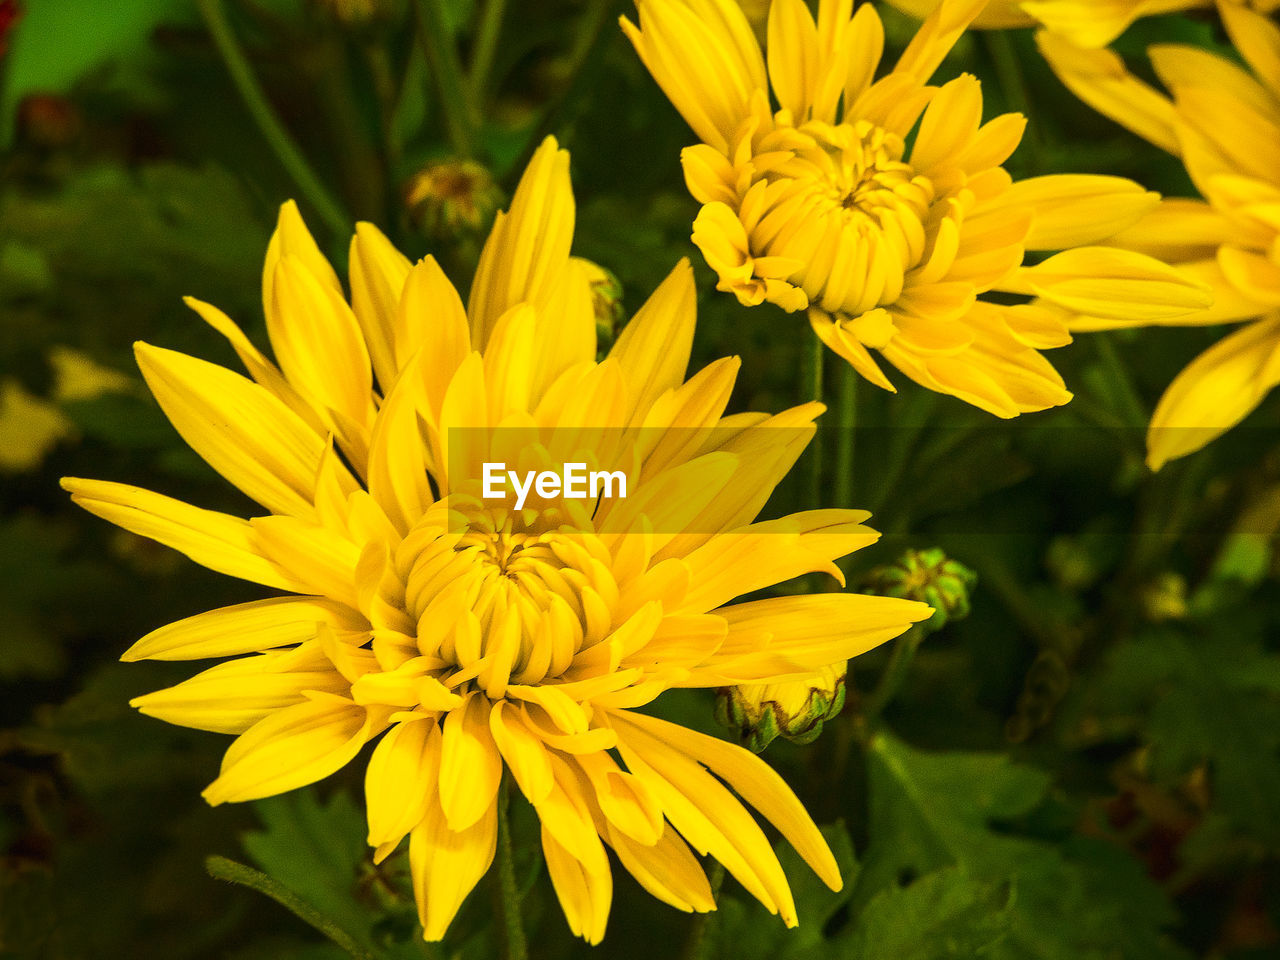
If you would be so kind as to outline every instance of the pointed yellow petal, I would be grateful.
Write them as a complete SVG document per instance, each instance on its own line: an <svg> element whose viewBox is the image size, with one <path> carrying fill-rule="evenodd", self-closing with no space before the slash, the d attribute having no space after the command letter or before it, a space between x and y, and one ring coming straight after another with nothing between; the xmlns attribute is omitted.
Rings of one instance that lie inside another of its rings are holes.
<svg viewBox="0 0 1280 960"><path fill-rule="evenodd" d="M314 514L310 495L324 445L321 437L266 389L224 368L190 356L139 342L134 346L138 364L153 394L174 426L192 448L233 484L272 512L302 516Z"/></svg>
<svg viewBox="0 0 1280 960"><path fill-rule="evenodd" d="M687 259L682 259L624 328L609 353L609 357L617 360L635 400L635 409L643 415L658 396L682 383L690 355L696 318L696 296L692 268Z"/></svg>
<svg viewBox="0 0 1280 960"><path fill-rule="evenodd" d="M1041 30L1035 36L1042 53L1061 81L1077 96L1094 108L1159 147L1176 156L1181 154L1175 130L1176 115L1173 106L1167 98L1130 74L1119 57L1108 50L1085 50L1054 34Z"/></svg>
<svg viewBox="0 0 1280 960"><path fill-rule="evenodd" d="M302 582L286 570L260 553L247 521L224 514L202 509L162 495L125 484L65 477L61 483L79 506L131 532L154 540L185 554L196 562L218 572L276 588L302 593L308 592Z"/></svg>
<svg viewBox="0 0 1280 960"><path fill-rule="evenodd" d="M375 373L384 393L388 390L398 374L396 335L398 305L403 286L410 269L410 263L374 224L359 222L352 240L349 257L352 307L364 336Z"/></svg>
<svg viewBox="0 0 1280 960"><path fill-rule="evenodd" d="M1024 245L1031 250L1057 250L1100 242L1135 223L1159 204L1160 195L1148 191L1133 181L1120 177L1093 175L1048 175L1015 182L1004 194L982 209L1026 208L1032 212L1032 224Z"/></svg>
<svg viewBox="0 0 1280 960"><path fill-rule="evenodd" d="M1197 357L1176 377L1160 400L1153 415L1148 434L1148 465L1156 471L1166 462L1199 450L1245 418L1280 380L1280 365L1277 361L1277 352L1280 347L1280 316L1274 315L1235 331Z"/></svg>
<svg viewBox="0 0 1280 960"><path fill-rule="evenodd" d="M350 608L320 597L277 597L215 609L166 625L142 637L120 657L121 661L151 660L189 660L241 655L304 642L316 637L320 622L340 631L368 630L368 624Z"/></svg>
<svg viewBox="0 0 1280 960"><path fill-rule="evenodd" d="M575 206L570 184L568 152L560 149L554 137L547 137L535 153L516 188L509 213L498 218L485 245L476 272L467 311L471 324L471 338L476 349L484 348L498 320L510 308L525 301L539 308L546 305L568 264L575 219Z"/></svg>
<svg viewBox="0 0 1280 960"><path fill-rule="evenodd" d="M472 825L461 831L452 830L446 821L440 802L433 796L427 816L410 834L410 866L423 935L427 941L440 941L464 901L492 864L496 850L498 810L496 796Z"/></svg>
<svg viewBox="0 0 1280 960"><path fill-rule="evenodd" d="M654 717L628 712L627 719L676 750L700 762L731 786L741 797L764 815L795 848L829 888L838 891L843 885L835 859L822 835L790 787L767 763L743 748Z"/></svg>
<svg viewBox="0 0 1280 960"><path fill-rule="evenodd" d="M434 803L438 786L441 751L440 726L430 718L403 721L393 725L374 750L366 770L365 789L369 829L368 842L370 846L394 848L406 834L418 826Z"/></svg>
<svg viewBox="0 0 1280 960"><path fill-rule="evenodd" d="M471 693L462 705L450 711L444 721L440 777L440 801L451 830L464 830L476 823L494 803L502 773L502 761L489 726L490 701L480 693Z"/></svg>
<svg viewBox="0 0 1280 960"><path fill-rule="evenodd" d="M363 745L385 727L385 720L344 698L325 694L316 694L314 698L271 713L235 740L224 757L221 774L202 794L211 805L250 800L270 796L312 783L331 774L355 757Z"/></svg>
<svg viewBox="0 0 1280 960"><path fill-rule="evenodd" d="M220 733L241 734L268 715L307 699L304 694L315 690L340 695L349 687L344 678L334 670L316 645L310 647L276 652L234 660L214 666L175 686L135 698L129 702L142 713L172 724Z"/></svg>

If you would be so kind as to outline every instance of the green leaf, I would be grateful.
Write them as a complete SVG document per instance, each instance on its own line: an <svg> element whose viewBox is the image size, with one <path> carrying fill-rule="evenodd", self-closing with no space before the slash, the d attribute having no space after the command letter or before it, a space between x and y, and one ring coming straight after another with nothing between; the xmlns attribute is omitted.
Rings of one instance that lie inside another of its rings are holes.
<svg viewBox="0 0 1280 960"><path fill-rule="evenodd" d="M1138 730L1142 741L1150 747L1148 762L1152 777L1170 785L1201 764L1208 764L1213 807L1242 829L1275 849L1280 848L1280 824L1275 816L1280 797L1280 657L1263 651L1236 617L1205 637L1193 638L1172 630L1155 631L1115 647L1097 676L1082 707L1092 724L1102 728Z"/></svg>
<svg viewBox="0 0 1280 960"><path fill-rule="evenodd" d="M824 931L846 904L854 887L859 868L848 832L842 822L821 828L822 832L833 852L844 883L842 891L831 891L789 845L781 840L777 846L778 858L790 883L799 916L798 928L789 930L753 900L742 901L722 896L718 918L713 916L712 922L720 927L712 933L717 946L716 955L731 960L781 960L826 955L827 946Z"/></svg>
<svg viewBox="0 0 1280 960"><path fill-rule="evenodd" d="M912 879L953 865L975 882L1017 891L1009 911L1008 935L992 944L989 956L1003 960L1077 960L1081 957L1131 957L1137 960L1184 956L1167 942L1161 929L1173 920L1170 907L1132 861L1104 845L1069 835L1065 843L1019 834L1012 825L1042 805L1050 780L1042 771L1012 763L1006 755L990 753L934 753L916 750L887 734L879 734L870 748L870 838L853 903L864 915L879 896ZM921 956L948 956L946 936L924 947ZM1099 886L1113 886L1121 877L1126 891L1122 897L1097 896Z"/></svg>
<svg viewBox="0 0 1280 960"><path fill-rule="evenodd" d="M323 934L357 960L373 960L374 954L355 937L333 921L332 917L318 910L287 887L266 874L221 856L209 856L206 861L206 868L211 876L250 888L276 901Z"/></svg>
<svg viewBox="0 0 1280 960"><path fill-rule="evenodd" d="M1006 935L1014 896L1012 884L977 882L956 867L947 867L922 877L905 886L895 886L880 891L867 904L835 953L850 960L875 960L891 956L895 960L934 960L991 956L995 945Z"/></svg>

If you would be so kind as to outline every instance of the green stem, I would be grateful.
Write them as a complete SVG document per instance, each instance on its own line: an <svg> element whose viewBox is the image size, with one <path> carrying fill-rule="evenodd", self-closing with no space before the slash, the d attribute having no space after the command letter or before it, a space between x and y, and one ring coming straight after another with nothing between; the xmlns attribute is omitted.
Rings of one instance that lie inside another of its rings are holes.
<svg viewBox="0 0 1280 960"><path fill-rule="evenodd" d="M802 402L811 401L821 402L823 394L823 369L825 346L818 337L807 337L806 345L802 348L801 366ZM822 499L821 492L823 469L823 431L820 426L809 449L804 506L808 509L816 508Z"/></svg>
<svg viewBox="0 0 1280 960"><path fill-rule="evenodd" d="M926 634L920 625L913 627L897 639L889 660L875 688L866 699L863 714L867 723L874 721L897 695L905 683L917 650Z"/></svg>
<svg viewBox="0 0 1280 960"><path fill-rule="evenodd" d="M227 70L253 120L267 143L298 188L301 194L334 234L342 236L350 232L351 220L340 204L324 185L271 107L249 64L228 22L222 0L197 0L197 5Z"/></svg>
<svg viewBox="0 0 1280 960"><path fill-rule="evenodd" d="M553 130L559 117L563 115L567 107L573 100L579 86L578 82L590 60L591 55L598 47L597 42L617 0L596 0L588 8L576 34L576 40L567 57L563 90L559 101L548 105L537 122L531 128L531 134L514 169L522 169L546 135Z"/></svg>
<svg viewBox="0 0 1280 960"><path fill-rule="evenodd" d="M992 62L999 86L1011 111L1020 113L1029 121L1025 140L1029 162L1025 164L1035 170L1040 170L1043 159L1043 150L1038 128L1033 121L1037 115L1032 109L1018 55L1007 32L1002 30L982 31L982 38Z"/></svg>
<svg viewBox="0 0 1280 960"><path fill-rule="evenodd" d="M707 935L709 926L715 914L709 912L696 914L690 926L683 953L684 960L703 960L708 951L709 944ZM713 900L717 900L725 875L725 866L717 860L711 868L708 878Z"/></svg>
<svg viewBox="0 0 1280 960"><path fill-rule="evenodd" d="M456 48L445 18L443 0L415 0L414 5L418 35L442 103L448 135L455 150L461 157L468 158L473 155L473 134L477 125L472 107L462 80L462 71Z"/></svg>
<svg viewBox="0 0 1280 960"><path fill-rule="evenodd" d="M472 58L468 80L473 103L480 104L485 102L485 96L505 14L506 0L489 0L485 4Z"/></svg>
<svg viewBox="0 0 1280 960"><path fill-rule="evenodd" d="M527 943L522 921L520 893L516 878L509 822L509 787L504 779L499 800L499 813L496 875L498 908L504 922L506 960L527 960L528 954Z"/></svg>
<svg viewBox="0 0 1280 960"><path fill-rule="evenodd" d="M358 960L373 960L374 954L357 942L350 934L333 924L326 915L299 897L295 893L266 874L227 858L215 855L207 858L205 862L207 872L214 878L231 882L255 890L280 904L321 933L335 944Z"/></svg>
<svg viewBox="0 0 1280 960"><path fill-rule="evenodd" d="M1093 334L1091 338L1108 380L1117 387L1122 408L1121 413L1126 425L1132 428L1145 428L1149 417L1127 368L1120 358L1109 333L1099 332Z"/></svg>
<svg viewBox="0 0 1280 960"><path fill-rule="evenodd" d="M837 430L835 460L835 492L834 505L843 508L852 507L854 499L854 472L856 443L858 374L851 365L842 362L838 364L837 385Z"/></svg>

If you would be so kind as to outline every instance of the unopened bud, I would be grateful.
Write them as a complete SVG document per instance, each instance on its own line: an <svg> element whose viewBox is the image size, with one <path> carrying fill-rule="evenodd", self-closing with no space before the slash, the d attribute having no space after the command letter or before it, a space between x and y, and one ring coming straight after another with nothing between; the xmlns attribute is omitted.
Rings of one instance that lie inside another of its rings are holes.
<svg viewBox="0 0 1280 960"><path fill-rule="evenodd" d="M424 233L437 238L452 238L461 234L476 233L488 226L503 199L502 193L487 169L472 160L451 160L428 165L413 176L406 187L405 202L411 218Z"/></svg>
<svg viewBox="0 0 1280 960"><path fill-rule="evenodd" d="M613 342L616 331L623 318L622 286L616 275L607 269L592 261L578 257L571 258L584 271L590 285L594 315L596 323L598 348L603 351L607 349Z"/></svg>
<svg viewBox="0 0 1280 960"><path fill-rule="evenodd" d="M970 612L970 593L978 582L976 573L960 563L950 558L938 547L924 550L908 550L895 564L879 567L871 572L866 590L871 593L915 600L929 604L935 611L932 617L921 625L926 632L934 632L951 622L965 618Z"/></svg>
<svg viewBox="0 0 1280 960"><path fill-rule="evenodd" d="M825 721L838 715L845 703L846 662L841 661L807 676L780 682L721 688L717 693L716 716L720 723L735 732L743 745L758 753L778 736L799 744L809 744L821 734Z"/></svg>

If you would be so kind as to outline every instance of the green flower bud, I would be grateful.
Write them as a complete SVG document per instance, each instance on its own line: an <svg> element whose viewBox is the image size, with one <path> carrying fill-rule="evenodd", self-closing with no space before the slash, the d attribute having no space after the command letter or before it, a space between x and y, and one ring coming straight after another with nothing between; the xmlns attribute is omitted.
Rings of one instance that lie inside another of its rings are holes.
<svg viewBox="0 0 1280 960"><path fill-rule="evenodd" d="M758 753L778 736L799 744L809 744L821 734L825 721L838 715L844 705L846 662L839 662L807 676L782 682L721 688L717 693L716 718L723 725L735 732L743 745Z"/></svg>
<svg viewBox="0 0 1280 960"><path fill-rule="evenodd" d="M921 625L927 633L935 632L950 622L962 619L970 613L969 595L977 583L976 573L957 561L950 559L939 547L923 550L909 550L894 564L876 568L871 572L866 589L870 593L916 600L929 604L935 611L932 617Z"/></svg>

